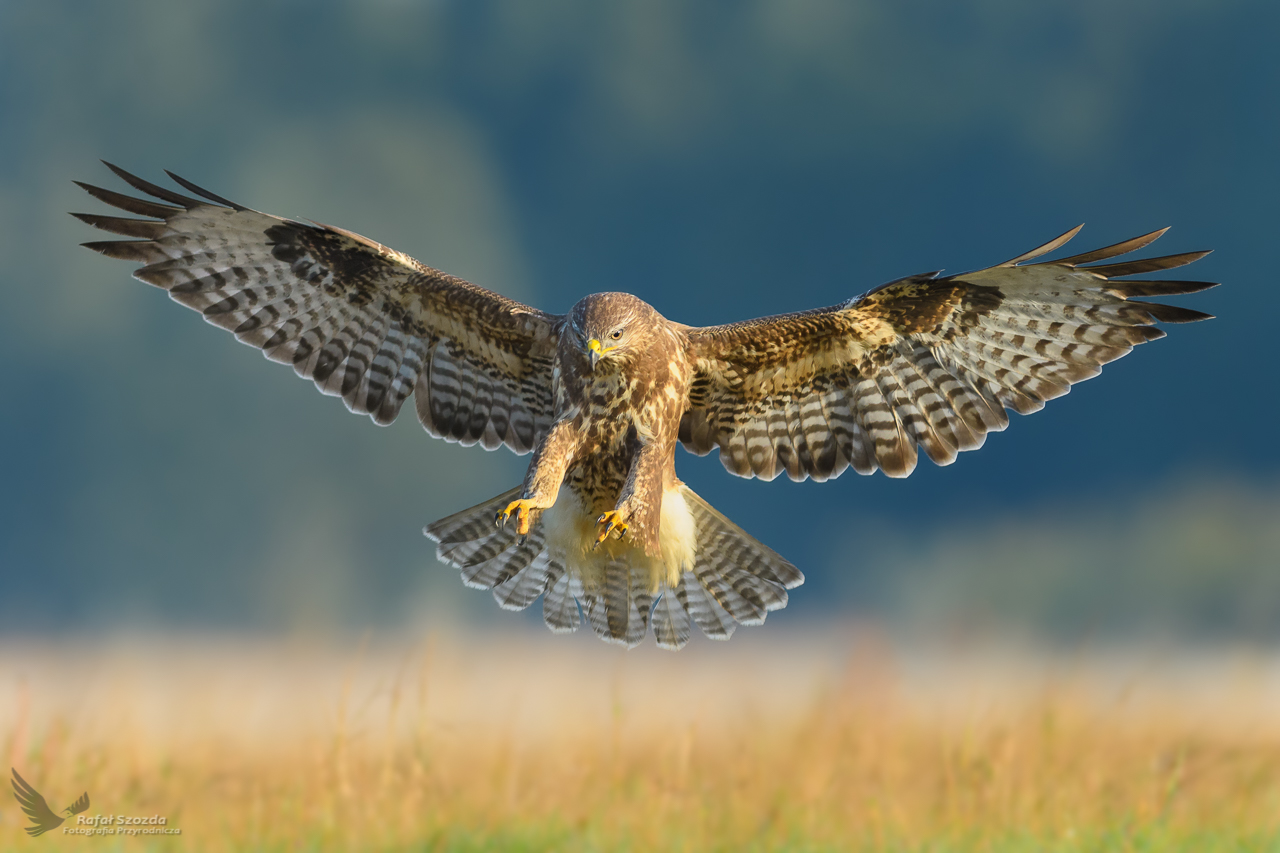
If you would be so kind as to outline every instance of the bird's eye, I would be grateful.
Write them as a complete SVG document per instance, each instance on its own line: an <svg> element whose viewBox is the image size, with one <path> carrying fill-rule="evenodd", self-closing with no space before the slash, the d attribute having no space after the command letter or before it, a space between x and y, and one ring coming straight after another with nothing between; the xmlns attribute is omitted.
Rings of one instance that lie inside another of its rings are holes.
<svg viewBox="0 0 1280 853"><path fill-rule="evenodd" d="M614 330L610 335L611 339L616 340L620 339L622 337L623 331L621 328Z"/></svg>

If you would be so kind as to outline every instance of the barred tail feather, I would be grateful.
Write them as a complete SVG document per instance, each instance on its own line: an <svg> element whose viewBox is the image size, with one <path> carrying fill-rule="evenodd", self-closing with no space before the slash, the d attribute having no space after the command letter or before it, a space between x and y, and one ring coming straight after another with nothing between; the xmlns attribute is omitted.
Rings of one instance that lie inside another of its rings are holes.
<svg viewBox="0 0 1280 853"><path fill-rule="evenodd" d="M708 638L727 640L739 624L761 625L769 612L787 606L787 590L800 585L804 577L793 565L743 531L682 483L663 493L663 557L651 558L625 540L594 547L595 520L568 490L562 490L556 505L536 518L524 543L510 527L501 530L494 525L495 514L520 494L518 488L425 527L425 534L436 541L438 558L460 569L465 585L490 590L503 609L524 610L542 595L544 623L557 634L576 631L584 618L603 641L634 647L645 638L651 622L658 646L675 651L687 644L696 624Z"/></svg>
<svg viewBox="0 0 1280 853"><path fill-rule="evenodd" d="M578 599L584 596L580 579L559 563L554 564L554 578L550 578L543 604L543 614L544 622L553 633L570 633L577 630L581 621Z"/></svg>

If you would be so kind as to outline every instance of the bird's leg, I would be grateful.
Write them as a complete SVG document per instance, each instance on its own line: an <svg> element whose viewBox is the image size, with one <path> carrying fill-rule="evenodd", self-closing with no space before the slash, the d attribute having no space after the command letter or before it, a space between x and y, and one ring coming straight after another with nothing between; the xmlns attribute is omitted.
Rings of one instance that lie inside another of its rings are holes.
<svg viewBox="0 0 1280 853"><path fill-rule="evenodd" d="M523 537L528 534L531 524L531 510L542 508L535 505L533 501L526 499L519 499L510 503L495 515L495 524L500 528L505 527L509 518L514 515L516 519L516 528L519 536Z"/></svg>
<svg viewBox="0 0 1280 853"><path fill-rule="evenodd" d="M617 539L621 539L628 532L628 525L621 510L616 509L607 511L598 518L597 522L601 529L596 539L597 546L608 538L610 534L614 534ZM629 517L628 513L625 517Z"/></svg>
<svg viewBox="0 0 1280 853"><path fill-rule="evenodd" d="M670 450L655 442L641 445L633 457L629 473L614 509L602 514L597 521L599 528L596 544L604 542L611 534L620 539L624 536L631 536L651 557L659 553L658 538L665 466L671 455Z"/></svg>
<svg viewBox="0 0 1280 853"><path fill-rule="evenodd" d="M510 503L496 514L495 521L498 527L504 527L509 519L515 516L517 534L522 538L528 534L532 521L532 512L547 509L554 505L561 484L580 443L580 432L568 421L560 421L554 424L536 448L524 481L521 497Z"/></svg>

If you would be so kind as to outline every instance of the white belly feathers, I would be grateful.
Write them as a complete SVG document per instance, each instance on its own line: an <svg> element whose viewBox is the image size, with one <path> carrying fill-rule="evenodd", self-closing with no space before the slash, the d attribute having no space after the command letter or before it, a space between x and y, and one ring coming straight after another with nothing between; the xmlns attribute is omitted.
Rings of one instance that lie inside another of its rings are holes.
<svg viewBox="0 0 1280 853"><path fill-rule="evenodd" d="M561 561L568 570L579 575L586 587L601 583L608 565L620 562L648 568L650 592L657 593L663 584L670 588L677 586L683 570L693 567L696 550L696 531L693 517L678 485L663 491L659 537L661 557L655 558L645 555L642 549L625 537L621 541L611 538L595 547L599 530L598 513L589 512L576 495L567 487L561 487L555 505L544 512L542 518L545 535L545 545L552 557Z"/></svg>

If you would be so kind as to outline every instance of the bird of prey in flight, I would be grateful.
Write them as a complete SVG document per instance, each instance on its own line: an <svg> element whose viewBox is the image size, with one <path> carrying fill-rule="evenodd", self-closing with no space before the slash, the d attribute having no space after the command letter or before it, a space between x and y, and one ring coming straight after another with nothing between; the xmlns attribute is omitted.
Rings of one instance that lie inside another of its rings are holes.
<svg viewBox="0 0 1280 853"><path fill-rule="evenodd" d="M35 837L58 827L67 819L54 813L48 805L44 797L27 783L15 769L11 768L13 778L11 782L14 791L14 795L22 810L32 822L31 826L24 828L30 836ZM72 805L63 810L68 817L84 812L89 808L90 802L89 795L85 791Z"/></svg>
<svg viewBox="0 0 1280 853"><path fill-rule="evenodd" d="M1008 425L1006 410L1031 413L1139 344L1164 336L1155 324L1206 320L1203 312L1133 298L1191 293L1213 286L1201 281L1127 279L1192 263L1207 252L1115 261L1157 239L1164 230L1054 261L1035 260L1062 247L1079 228L1004 263L958 276L915 275L886 284L834 306L715 326L695 327L668 320L638 297L624 293L588 294L563 315L546 313L444 273L348 230L259 213L170 175L191 197L109 167L146 199L80 183L92 196L134 217L74 214L84 222L127 239L84 244L108 256L143 264L133 274L280 362L380 425L392 423L411 394L418 419L429 434L455 442L533 454L523 483L489 501L426 526L440 559L461 569L464 584L490 590L503 608L523 609L542 596L545 622L554 632L576 631L583 615L601 639L634 647L652 627L659 647L679 650L697 625L709 638L727 639L738 624L760 624L804 579L797 568L708 505L675 475L675 445L702 456L716 449L725 468L742 477L827 480L851 469L902 478L913 472L919 449L941 466Z"/></svg>

